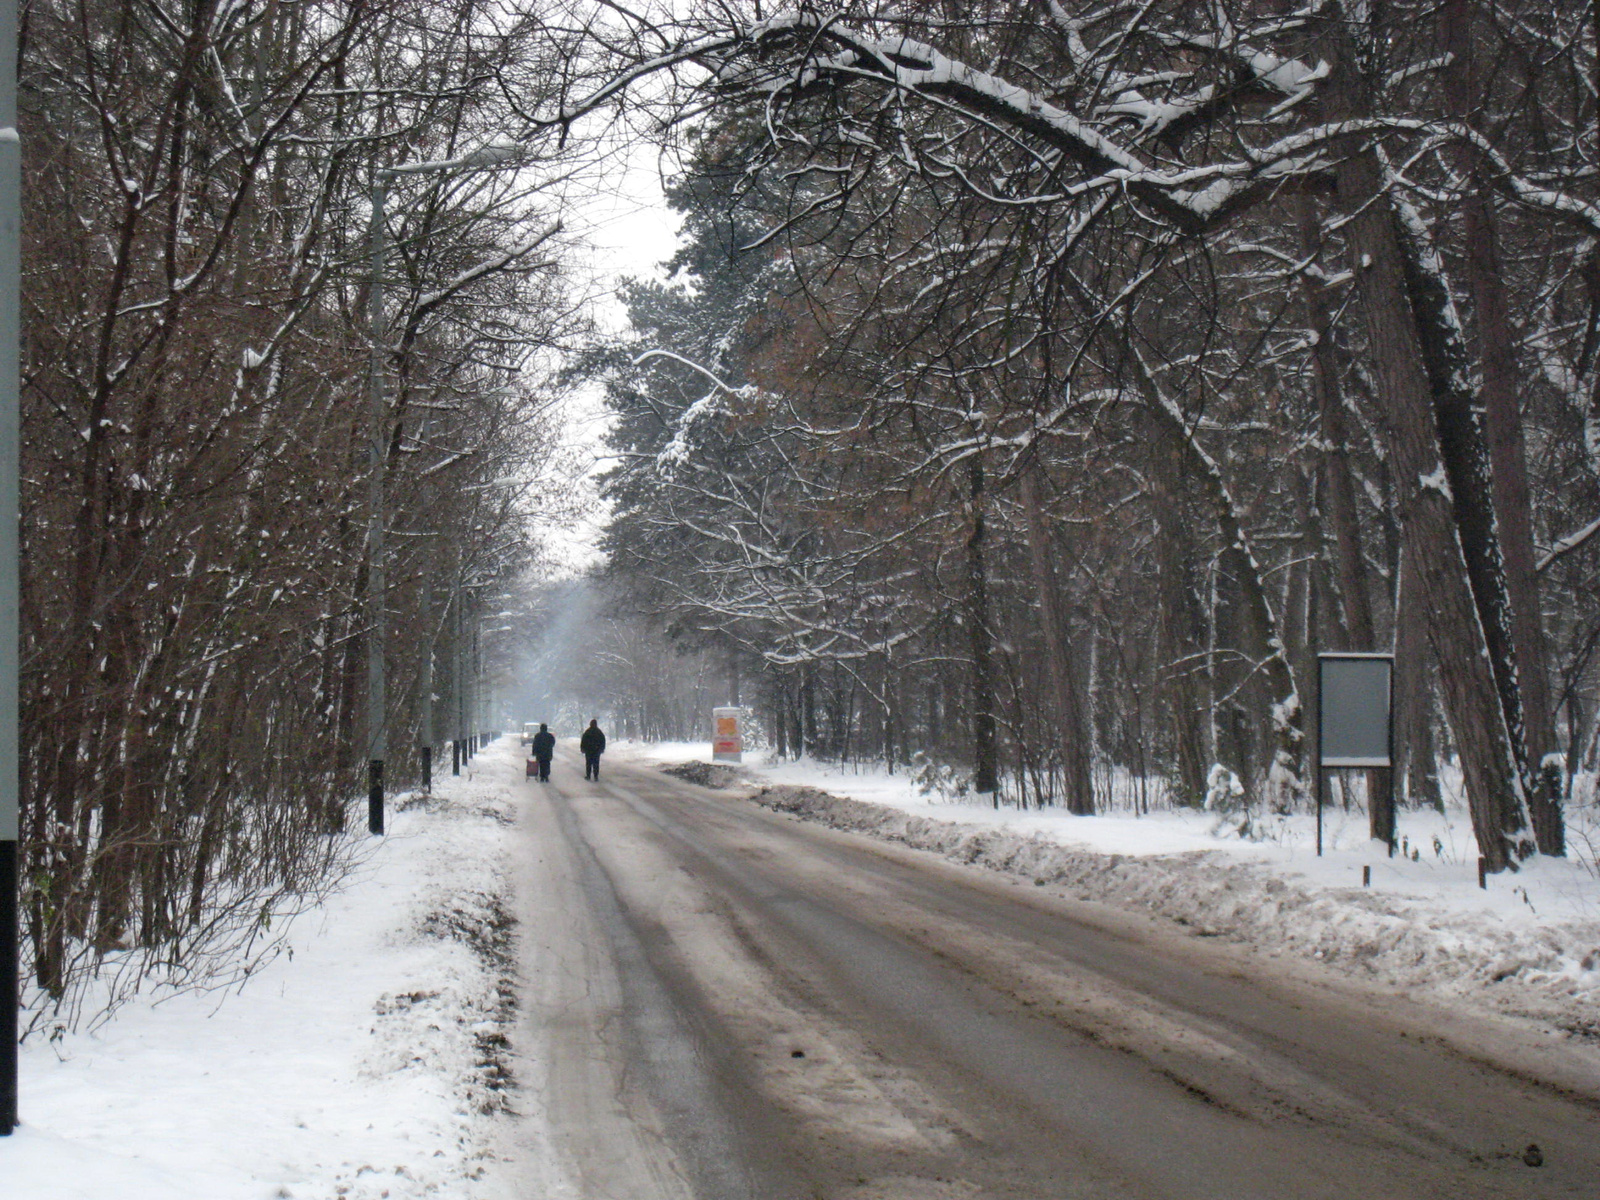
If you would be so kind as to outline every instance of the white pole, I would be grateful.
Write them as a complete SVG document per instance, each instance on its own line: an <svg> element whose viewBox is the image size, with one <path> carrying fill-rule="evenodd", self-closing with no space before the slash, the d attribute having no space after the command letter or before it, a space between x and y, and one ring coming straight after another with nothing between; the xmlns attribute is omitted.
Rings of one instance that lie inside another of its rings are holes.
<svg viewBox="0 0 1600 1200"><path fill-rule="evenodd" d="M9 1135L18 1122L18 1036L19 1022L18 849L20 837L19 768L19 421L21 161L17 122L17 0L0 0L0 1135Z"/></svg>

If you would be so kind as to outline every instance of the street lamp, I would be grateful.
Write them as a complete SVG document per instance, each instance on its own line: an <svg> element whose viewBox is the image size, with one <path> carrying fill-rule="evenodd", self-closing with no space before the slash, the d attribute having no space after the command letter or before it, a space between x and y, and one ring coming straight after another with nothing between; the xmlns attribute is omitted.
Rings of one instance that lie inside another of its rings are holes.
<svg viewBox="0 0 1600 1200"><path fill-rule="evenodd" d="M20 249L21 157L16 121L17 0L0 0L0 1137L11 1134L18 1121L19 935L18 909L20 816L19 712L18 693L20 621L19 465Z"/></svg>
<svg viewBox="0 0 1600 1200"><path fill-rule="evenodd" d="M368 562L367 614L368 644L368 823L371 834L380 835L384 832L384 769L387 738L385 661L387 648L386 573L384 560L385 520L384 466L386 454L383 361L383 270L386 254L384 218L388 184L397 177L455 171L466 172L515 165L522 151L515 143L495 140L460 157L376 169L372 187L370 233L370 274L368 304L369 368L368 523L366 546Z"/></svg>
<svg viewBox="0 0 1600 1200"><path fill-rule="evenodd" d="M422 573L422 596L420 606L423 616L425 633L420 680L420 696L422 709L420 717L421 741L420 751L424 794L431 794L433 738L433 674L434 632L432 626L433 593L431 572L425 561Z"/></svg>

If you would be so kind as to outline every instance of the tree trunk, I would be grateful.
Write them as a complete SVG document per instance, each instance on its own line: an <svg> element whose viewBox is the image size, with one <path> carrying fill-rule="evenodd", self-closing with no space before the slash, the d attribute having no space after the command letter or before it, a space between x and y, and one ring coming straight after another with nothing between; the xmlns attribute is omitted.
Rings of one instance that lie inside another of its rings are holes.
<svg viewBox="0 0 1600 1200"><path fill-rule="evenodd" d="M992 635L990 621L985 558L985 489L983 463L975 454L969 461L970 530L966 545L966 613L971 659L973 762L973 789L979 796L990 796L998 808L998 769Z"/></svg>
<svg viewBox="0 0 1600 1200"><path fill-rule="evenodd" d="M1211 717L1201 664L1205 649L1205 623L1200 609L1199 580L1190 552L1192 546L1171 481L1177 480L1179 453L1159 438L1150 442L1149 495L1155 513L1159 607L1158 624L1165 667L1160 685L1172 727L1176 792L1179 803L1198 808L1205 799L1209 766L1207 729Z"/></svg>
<svg viewBox="0 0 1600 1200"><path fill-rule="evenodd" d="M1466 176L1461 204L1466 253L1464 265L1473 302L1484 427L1491 467L1492 498L1499 538L1528 752L1535 785L1529 791L1530 816L1540 852L1552 855L1564 855L1564 832L1561 805L1565 787L1560 770L1549 776L1541 769L1548 756L1558 751L1549 691L1547 651L1533 533L1524 434L1512 329L1494 218L1482 172L1481 155L1465 144L1456 151L1458 164ZM1476 64L1470 0L1447 0L1441 12L1443 43L1451 58L1444 70L1445 93L1454 114L1474 125L1483 97Z"/></svg>
<svg viewBox="0 0 1600 1200"><path fill-rule="evenodd" d="M883 673L883 750L887 772L893 775L896 763L897 732L895 727L898 708L893 660L886 654Z"/></svg>
<svg viewBox="0 0 1600 1200"><path fill-rule="evenodd" d="M780 677L772 687L773 706L772 727L774 731L775 751L780 760L789 759L787 715L785 701L786 691L786 682Z"/></svg>
<svg viewBox="0 0 1600 1200"><path fill-rule="evenodd" d="M1492 523L1486 529L1472 507L1485 496L1472 494L1481 481L1487 493L1487 463L1476 461L1473 416L1449 395L1439 395L1425 359L1424 332L1416 308L1424 288L1413 263L1409 274L1393 205L1384 198L1377 161L1370 149L1345 156L1336 169L1340 201L1353 214L1346 227L1357 274L1374 374L1387 407L1386 427L1403 529L1416 554L1421 595L1431 614L1429 630L1440 666L1442 688L1456 737L1478 845L1490 871L1504 870L1533 849L1529 839L1519 728L1507 720L1506 703L1521 703L1500 689L1494 655L1501 649L1492 607L1492 582L1482 570L1474 588L1470 571L1487 565L1495 544ZM1357 65L1338 9L1329 16L1327 54L1333 61L1333 119L1355 118L1365 113Z"/></svg>
<svg viewBox="0 0 1600 1200"><path fill-rule="evenodd" d="M799 742L803 754L815 757L817 752L817 736L813 671L811 664L804 664L801 669L800 694L800 709L798 717Z"/></svg>
<svg viewBox="0 0 1600 1200"><path fill-rule="evenodd" d="M1406 543L1401 549L1398 571L1399 583L1396 610L1394 697L1397 759L1395 765L1395 779L1404 779L1407 798L1413 805L1424 804L1443 813L1443 799L1438 777L1438 754L1433 735L1433 698L1430 678L1432 670L1426 631L1428 615L1422 601L1414 550Z"/></svg>
<svg viewBox="0 0 1600 1200"><path fill-rule="evenodd" d="M1350 467L1348 423L1332 311L1321 276L1300 275L1309 326L1315 341L1312 354L1313 380L1321 445L1318 458L1319 508L1326 518L1331 536L1324 542L1332 554L1333 577L1338 595L1337 619L1350 642L1341 649L1361 651L1376 651L1374 623L1363 555L1355 486ZM1317 253L1317 217L1310 199L1302 197L1297 201L1302 253L1309 257Z"/></svg>
<svg viewBox="0 0 1600 1200"><path fill-rule="evenodd" d="M1038 492L1038 465L1023 473L1020 486L1034 587L1046 645L1047 669L1057 727L1068 811L1078 815L1094 814L1091 747L1084 720L1085 707L1073 667L1059 603L1059 594L1049 552L1049 537Z"/></svg>

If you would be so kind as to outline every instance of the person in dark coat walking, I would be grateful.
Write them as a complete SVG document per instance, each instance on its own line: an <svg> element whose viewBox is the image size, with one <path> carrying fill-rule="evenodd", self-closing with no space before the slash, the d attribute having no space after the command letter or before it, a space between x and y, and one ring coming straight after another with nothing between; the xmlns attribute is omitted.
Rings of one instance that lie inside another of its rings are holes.
<svg viewBox="0 0 1600 1200"><path fill-rule="evenodd" d="M555 743L554 735L548 731L547 723L541 723L538 731L533 737L531 743L531 751L538 765L538 778L540 782L548 782Z"/></svg>
<svg viewBox="0 0 1600 1200"><path fill-rule="evenodd" d="M600 758L606 746L606 737L599 727L597 719L592 719L580 738L579 746L585 757L585 779L599 780Z"/></svg>

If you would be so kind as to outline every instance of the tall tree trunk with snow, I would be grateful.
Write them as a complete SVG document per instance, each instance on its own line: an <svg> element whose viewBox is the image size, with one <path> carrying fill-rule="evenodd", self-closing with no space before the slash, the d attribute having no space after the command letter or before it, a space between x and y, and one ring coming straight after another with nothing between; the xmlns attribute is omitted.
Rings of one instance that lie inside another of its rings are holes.
<svg viewBox="0 0 1600 1200"><path fill-rule="evenodd" d="M1532 523L1532 513L1514 339L1496 225L1480 152L1462 145L1456 158L1464 177L1460 202L1464 239L1464 266L1473 303L1484 429L1491 462L1492 495L1507 594L1533 786L1528 800L1539 851L1562 856L1565 842L1561 804L1565 788L1561 770L1543 770L1547 757L1558 751L1550 697L1547 650ZM1445 94L1455 115L1478 127L1483 98L1473 28L1476 4L1469 0L1447 0L1441 11L1442 41L1449 58L1444 70Z"/></svg>
<svg viewBox="0 0 1600 1200"><path fill-rule="evenodd" d="M1493 527L1474 520L1470 506L1487 495L1487 462L1476 457L1472 412L1437 391L1443 382L1427 370L1422 322L1443 322L1443 313L1418 313L1420 284L1415 265L1408 271L1396 214L1386 195L1375 153L1362 148L1346 156L1336 169L1340 201L1351 215L1347 228L1375 375L1386 411L1389 448L1405 537L1416 546L1420 590L1432 614L1430 627L1448 712L1460 755L1477 842L1491 872L1505 870L1531 850L1519 729L1507 721L1507 700L1496 665L1496 614L1484 611L1489 581L1474 589L1471 576L1474 560L1483 561L1493 546ZM1353 119L1369 111L1352 41L1344 32L1344 12L1337 7L1327 14L1325 56L1332 62L1331 119ZM1482 484L1484 496L1470 494Z"/></svg>

